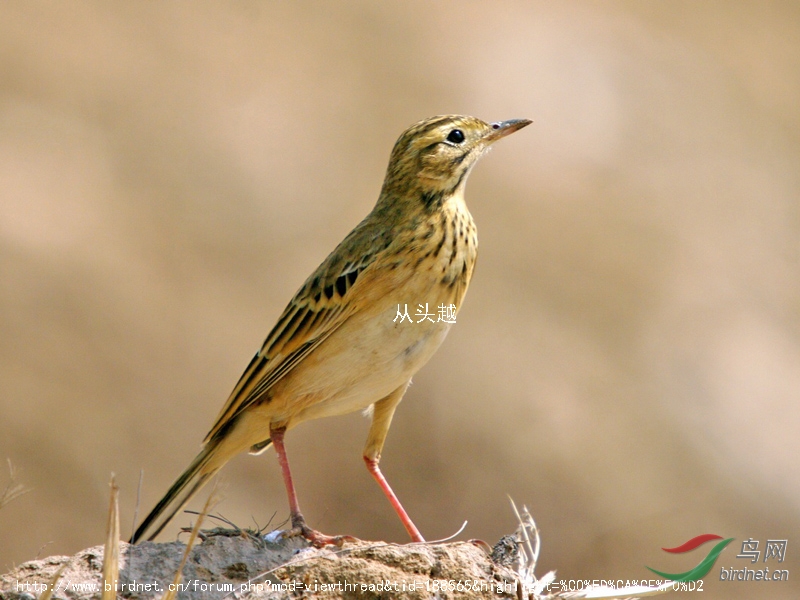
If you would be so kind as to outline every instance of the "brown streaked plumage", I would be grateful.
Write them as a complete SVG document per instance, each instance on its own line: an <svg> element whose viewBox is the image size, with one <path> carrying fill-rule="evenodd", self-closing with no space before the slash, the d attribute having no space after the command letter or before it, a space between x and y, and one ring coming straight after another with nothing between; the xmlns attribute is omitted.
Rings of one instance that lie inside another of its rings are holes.
<svg viewBox="0 0 800 600"><path fill-rule="evenodd" d="M255 454L273 444L279 459L289 499L293 532L302 534L316 544L337 543L341 538L331 538L307 527L299 508L283 443L284 433L304 421L371 408L372 422L364 451L366 466L384 491L414 542L424 540L382 475L378 463L392 417L414 373L428 361L445 337L451 324L442 321L396 322L398 306L428 305L435 312L440 305L461 307L477 258L477 230L464 201L464 188L470 170L493 142L531 123L525 119L489 124L469 116L437 116L412 125L395 143L379 199L371 213L337 246L296 293L233 390L204 441L203 449L141 524L130 541L154 538L190 498L232 457L248 449Z"/></svg>

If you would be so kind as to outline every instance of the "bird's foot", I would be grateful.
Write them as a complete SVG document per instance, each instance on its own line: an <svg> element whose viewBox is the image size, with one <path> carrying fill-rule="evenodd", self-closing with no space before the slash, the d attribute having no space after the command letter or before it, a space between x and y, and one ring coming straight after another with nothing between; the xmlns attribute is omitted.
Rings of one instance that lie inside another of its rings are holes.
<svg viewBox="0 0 800 600"><path fill-rule="evenodd" d="M310 542L314 547L321 548L327 545L334 545L341 548L345 542L353 542L358 540L355 537L347 535L333 536L329 536L322 533L307 526L303 518L295 518L292 519L292 529L288 530L283 536L287 538L301 536Z"/></svg>

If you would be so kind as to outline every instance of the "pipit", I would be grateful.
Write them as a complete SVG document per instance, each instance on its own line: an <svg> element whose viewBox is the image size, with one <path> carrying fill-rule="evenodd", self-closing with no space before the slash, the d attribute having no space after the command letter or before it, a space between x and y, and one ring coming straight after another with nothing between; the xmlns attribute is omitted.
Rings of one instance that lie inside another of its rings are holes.
<svg viewBox="0 0 800 600"><path fill-rule="evenodd" d="M394 508L413 541L425 541L379 469L379 458L395 411L415 373L431 358L446 336L470 283L478 251L477 229L464 201L465 184L471 169L494 142L531 123L523 119L491 123L467 116L439 116L418 122L403 133L394 146L379 199L370 214L354 228L299 289L240 378L205 439L203 448L138 528L131 540L153 539L197 491L234 456L248 449L257 454L274 445L287 491L292 525L291 534L304 536L316 545L342 542L308 527L300 510L284 446L284 433L304 421L366 409L373 416L362 458ZM416 320L407 315L407 305L425 307L425 318Z"/></svg>

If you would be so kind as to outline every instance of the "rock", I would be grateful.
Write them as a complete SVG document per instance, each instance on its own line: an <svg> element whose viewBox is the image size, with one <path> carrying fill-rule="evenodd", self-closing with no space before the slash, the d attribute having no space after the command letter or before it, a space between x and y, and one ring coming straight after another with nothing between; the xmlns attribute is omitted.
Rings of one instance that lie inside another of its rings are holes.
<svg viewBox="0 0 800 600"><path fill-rule="evenodd" d="M185 567L178 596L182 600L214 600L245 597L263 600L294 598L355 599L481 599L516 598L516 574L509 568L495 563L480 546L467 542L401 545L361 541L346 542L342 547L312 548L303 538L262 537L246 532L229 531L207 533L204 541L192 549ZM104 587L101 579L103 547L99 546L81 551L72 557L58 556L25 563L0 578L0 600L31 600L38 598L61 566L67 565L54 587L53 600L96 600ZM134 600L148 600L162 597L172 583L185 548L182 542L161 543L145 542L137 546L121 543L120 579L117 583L117 597Z"/></svg>

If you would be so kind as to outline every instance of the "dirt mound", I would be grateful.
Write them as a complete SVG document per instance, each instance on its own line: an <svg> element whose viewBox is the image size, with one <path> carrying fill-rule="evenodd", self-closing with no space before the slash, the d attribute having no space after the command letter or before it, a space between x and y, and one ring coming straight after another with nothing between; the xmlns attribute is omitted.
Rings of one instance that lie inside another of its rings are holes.
<svg viewBox="0 0 800 600"><path fill-rule="evenodd" d="M282 537L272 534L264 538L247 533L227 531L205 536L204 541L193 548L183 572L178 598L197 600L252 597L266 600L290 598L397 599L517 598L517 574L503 564L511 561L498 557L508 545L498 544L493 560L481 543L465 542L397 545L380 542L351 541L340 547L313 548L303 539ZM39 597L61 567L67 565L54 587L53 599L95 600L103 589L102 572L103 546L98 546L81 551L72 557L56 556L25 563L0 578L0 600L31 600ZM146 542L136 546L121 545L120 577L117 586L117 597L146 600L161 597L170 588L185 548L182 542L160 543Z"/></svg>

